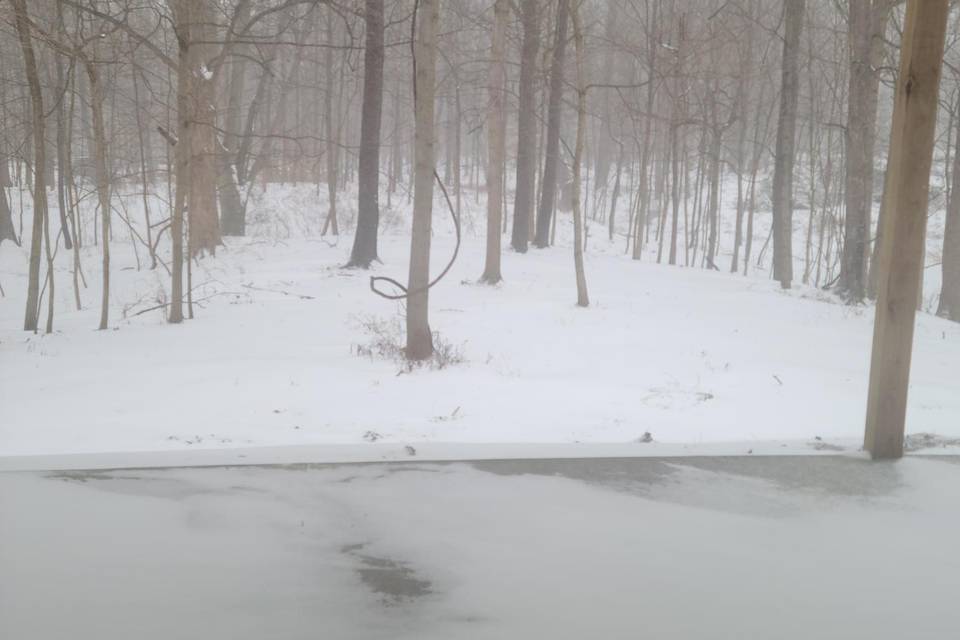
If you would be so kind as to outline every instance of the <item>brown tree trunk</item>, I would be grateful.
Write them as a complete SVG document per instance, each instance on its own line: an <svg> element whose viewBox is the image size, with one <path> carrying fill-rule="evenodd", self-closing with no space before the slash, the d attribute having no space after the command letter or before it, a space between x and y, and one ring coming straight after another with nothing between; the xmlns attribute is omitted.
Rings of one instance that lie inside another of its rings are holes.
<svg viewBox="0 0 960 640"><path fill-rule="evenodd" d="M34 206L28 272L28 288L25 314L24 329L28 331L37 331L39 322L40 266L44 224L48 212L46 186L44 171L46 164L45 126L42 94L36 60L31 37L29 19L25 0L11 0L14 12L16 28L24 61L31 102L31 117L34 157L33 172L34 176L33 193Z"/></svg>
<svg viewBox="0 0 960 640"><path fill-rule="evenodd" d="M235 44L227 78L227 107L223 125L224 131L217 153L218 198L221 217L222 233L226 236L245 236L245 206L238 187L238 175L235 171L235 162L237 157L242 124L241 109L246 75L245 48ZM237 8L236 23L243 25L250 19L250 2L241 0Z"/></svg>
<svg viewBox="0 0 960 640"><path fill-rule="evenodd" d="M177 130L179 143L175 147L175 199L172 211L170 228L172 257L171 262L171 299L169 305L168 322L179 323L183 321L183 280L184 276L183 225L191 179L191 151L189 142L191 135L192 122L191 105L193 101L191 96L190 65L191 56L190 27L192 20L192 0L171 0L175 23L175 29L178 45L177 96Z"/></svg>
<svg viewBox="0 0 960 640"><path fill-rule="evenodd" d="M73 242L67 220L67 207L66 184L63 178L70 172L65 168L70 161L66 153L66 135L67 127L65 109L65 100L61 99L56 107L56 153L57 163L56 179L58 212L61 232L66 250L72 250ZM57 95L64 94L67 90L67 82L61 57L57 55L55 60L56 82ZM62 29L62 13L61 6L58 2L57 9L58 26Z"/></svg>
<svg viewBox="0 0 960 640"><path fill-rule="evenodd" d="M366 24L366 41L359 158L358 211L354 242L348 266L367 268L378 258L377 239L379 220L379 171L380 137L383 90L384 40L384 0L366 0L365 18Z"/></svg>
<svg viewBox="0 0 960 640"><path fill-rule="evenodd" d="M564 80L564 62L567 36L568 2L560 1L557 11L556 33L550 77L550 87L547 122L546 145L543 175L541 182L540 199L536 220L536 229L534 243L538 248L546 248L549 244L549 235L552 217L555 206L562 111L562 99Z"/></svg>
<svg viewBox="0 0 960 640"><path fill-rule="evenodd" d="M596 191L605 191L613 158L613 149L619 142L613 131L617 127L615 111L612 104L612 98L618 94L608 91L603 91L600 97L601 103L601 117L594 136L595 156L593 185ZM617 78L615 72L617 62L622 56L615 57L615 48L614 44L617 40L618 24L620 19L619 2L607 2L604 30L605 46L601 69L602 81L606 84L613 84ZM604 196L597 199L602 203Z"/></svg>
<svg viewBox="0 0 960 640"><path fill-rule="evenodd" d="M339 124L336 120L334 94L335 89L334 78L333 49L328 47L325 52L324 62L326 89L324 98L326 150L326 178L328 194L328 212L321 235L325 235L329 230L334 236L339 236L339 229L337 213L337 201L339 150ZM328 41L333 43L333 24L334 16L332 12L328 12L326 31Z"/></svg>
<svg viewBox="0 0 960 640"><path fill-rule="evenodd" d="M439 19L439 0L420 0L418 15L419 22L414 44L416 63L415 87L416 91L415 108L416 113L415 134L415 173L414 202L406 322L407 337L406 356L412 360L430 359L434 351L428 314L429 298L429 274L434 176L435 172L435 97L437 42L437 34Z"/></svg>
<svg viewBox="0 0 960 640"><path fill-rule="evenodd" d="M537 160L537 135L539 126L536 116L536 67L540 41L538 0L521 0L520 7L523 30L519 85L519 101L517 135L517 158L516 181L511 243L515 251L525 253L528 249L530 225L535 196L534 184Z"/></svg>
<svg viewBox="0 0 960 640"><path fill-rule="evenodd" d="M108 328L110 276L110 224L111 216L109 191L110 187L106 156L107 147L103 113L104 96L96 63L90 57L84 57L84 66L91 88L92 125L94 140L94 155L97 190L101 219L102 281L101 310L99 330L104 330ZM96 57L96 48L93 55Z"/></svg>
<svg viewBox="0 0 960 640"><path fill-rule="evenodd" d="M710 165L708 195L709 199L708 220L708 243L705 254L705 260L707 268L717 269L715 262L716 245L718 238L718 234L720 203L720 186L722 131L715 121L713 130L710 135L712 141L709 159Z"/></svg>
<svg viewBox="0 0 960 640"><path fill-rule="evenodd" d="M953 157L952 178L953 186L947 207L945 225L941 265L942 273L942 280L940 297L937 314L951 320L960 322L960 146L956 146ZM958 145L960 145L960 118L956 123Z"/></svg>
<svg viewBox="0 0 960 640"><path fill-rule="evenodd" d="M485 268L480 281L490 284L495 284L501 280L501 224L504 184L503 168L505 152L505 115L504 84L505 72L504 55L506 31L509 8L507 0L496 0L494 7L494 27L492 36L491 63L488 78L489 105L487 122L488 130L487 185L487 230Z"/></svg>
<svg viewBox="0 0 960 640"><path fill-rule="evenodd" d="M621 177L624 154L623 146L621 145L619 151L616 165L613 192L611 197L610 208L608 219L608 238L612 243L616 230L616 212L621 186ZM609 165L606 170L609 171Z"/></svg>
<svg viewBox="0 0 960 640"><path fill-rule="evenodd" d="M782 62L782 76L773 183L773 223L774 277L786 290L792 286L793 274L792 237L793 201L792 197L795 137L799 93L798 72L799 43L804 17L806 0L791 0L785 3L785 31Z"/></svg>
<svg viewBox="0 0 960 640"><path fill-rule="evenodd" d="M572 203L574 230L574 257L577 292L577 305L581 307L589 307L589 299L585 274L583 254L583 215L581 209L581 171L586 132L587 88L584 65L584 41L579 12L579 0L559 0L565 4L577 3L570 8L573 24L576 58L577 92L577 119L576 138L573 165Z"/></svg>
<svg viewBox="0 0 960 640"><path fill-rule="evenodd" d="M901 47L900 71L897 80L884 204L885 209L878 269L878 290L870 374L864 447L875 459L902 457L910 369L916 312L924 263L928 194L937 116L939 85L949 4L948 0L908 0Z"/></svg>
<svg viewBox="0 0 960 640"><path fill-rule="evenodd" d="M669 252L668 261L670 265L677 265L678 234L680 203L680 186L681 178L680 167L679 124L673 123L670 128L671 154L672 169L671 188L672 211Z"/></svg>
<svg viewBox="0 0 960 640"><path fill-rule="evenodd" d="M874 148L878 102L879 76L874 70L882 63L882 39L891 7L891 0L849 0L849 75L845 186L846 216L844 226L844 239L838 293L852 303L861 302L866 294L866 282L870 241L874 162Z"/></svg>
<svg viewBox="0 0 960 640"><path fill-rule="evenodd" d="M216 248L221 242L216 192L218 183L217 157L221 155L217 150L215 120L216 113L213 74L208 65L212 57L211 46L203 43L211 39L209 26L213 20L210 0L192 0L190 32L191 40L189 62L191 89L191 114L193 125L190 130L190 137L185 140L191 147L191 176L189 198L187 207L189 254L192 258L205 253L215 254Z"/></svg>

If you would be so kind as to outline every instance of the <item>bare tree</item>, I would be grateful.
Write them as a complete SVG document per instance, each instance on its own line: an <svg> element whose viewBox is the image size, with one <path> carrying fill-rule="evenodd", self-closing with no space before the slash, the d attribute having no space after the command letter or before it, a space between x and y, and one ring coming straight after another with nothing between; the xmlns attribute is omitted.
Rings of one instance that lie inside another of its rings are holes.
<svg viewBox="0 0 960 640"><path fill-rule="evenodd" d="M5 240L10 240L19 246L19 240L17 237L12 218L12 214L6 195L5 185L0 184L0 244ZM4 157L0 156L0 163L6 163L7 161Z"/></svg>
<svg viewBox="0 0 960 640"><path fill-rule="evenodd" d="M491 49L491 63L488 75L488 91L490 95L487 120L488 132L487 193L487 230L485 268L480 281L490 284L495 284L501 280L501 226L504 191L505 121L504 87L505 77L504 53L507 21L509 9L507 0L496 0L494 7L494 24Z"/></svg>
<svg viewBox="0 0 960 640"><path fill-rule="evenodd" d="M803 22L806 0L786 0L784 21L785 29L782 64L782 74L773 184L773 196L774 279L778 280L783 288L791 288L793 275L792 241L794 149L799 92L798 69L799 43Z"/></svg>
<svg viewBox="0 0 960 640"><path fill-rule="evenodd" d="M945 224L941 264L942 274L942 280L940 297L937 314L952 320L960 322L960 120L955 124L957 132L956 136L957 144L954 149L952 173L952 187L948 201Z"/></svg>
<svg viewBox="0 0 960 640"><path fill-rule="evenodd" d="M564 4L575 3L570 12L572 16L576 56L577 96L577 117L576 138L573 165L573 213L574 235L574 257L577 292L577 305L581 307L590 306L584 267L583 250L583 217L581 209L581 172L586 130L587 106L587 85L584 66L584 38L581 24L579 3L583 0L559 0Z"/></svg>
<svg viewBox="0 0 960 640"><path fill-rule="evenodd" d="M246 46L234 45L232 57L229 62L229 73L226 77L226 92L227 105L224 121L224 132L217 151L218 195L222 233L226 236L244 236L246 231L245 206L238 188L234 162L238 152L241 138L242 116L242 104L245 85L248 52ZM236 24L246 25L250 20L251 0L239 0L236 9Z"/></svg>
<svg viewBox="0 0 960 640"><path fill-rule="evenodd" d="M516 183L511 243L515 251L525 253L528 248L530 221L534 204L534 177L536 170L536 144L538 125L536 118L536 84L535 80L536 62L540 44L538 0L520 0L521 19L523 31L519 85L519 99L517 135Z"/></svg>
<svg viewBox="0 0 960 640"><path fill-rule="evenodd" d="M99 330L107 330L109 314L110 265L110 222L111 218L110 199L110 179L107 167L106 151L107 147L103 111L104 95L96 61L89 56L83 55L83 63L90 84L91 94L91 105L95 150L95 165L97 192L101 215L102 286ZM96 56L96 47L93 54Z"/></svg>
<svg viewBox="0 0 960 640"><path fill-rule="evenodd" d="M189 93L192 124L189 137L181 140L190 145L190 165L191 177L187 209L189 250L190 258L206 253L214 254L221 240L216 189L217 185L217 160L222 154L218 153L216 138L216 118L214 72L212 67L213 47L208 43L213 40L212 28L213 18L211 0L192 0L190 10L189 36L191 40L188 59L188 79L192 86Z"/></svg>
<svg viewBox="0 0 960 640"><path fill-rule="evenodd" d="M338 115L335 111L334 90L335 92L334 76L333 49L331 45L326 49L324 57L324 67L326 86L326 90L324 98L326 149L327 160L326 167L326 178L328 190L328 213L322 231L322 236L326 234L329 229L335 237L339 235L339 227L337 213L337 192L339 176L339 148L340 144ZM334 16L333 12L329 12L327 17L326 32L328 41L333 42L333 24Z"/></svg>
<svg viewBox="0 0 960 640"><path fill-rule="evenodd" d="M25 0L10 0L14 10L15 23L24 62L30 96L34 158L34 176L33 187L34 209L29 259L28 286L24 326L26 331L37 331L39 322L40 268L44 224L48 216L47 198L45 177L43 169L46 165L46 153L44 111L42 93L30 29L30 21Z"/></svg>
<svg viewBox="0 0 960 640"><path fill-rule="evenodd" d="M878 105L879 77L877 70L881 63L884 33L893 0L851 0L849 4L849 49L850 61L848 103L845 190L846 211L844 241L838 292L851 302L863 301L866 291L866 278L868 265L873 183L874 143L876 136L876 117Z"/></svg>
<svg viewBox="0 0 960 640"><path fill-rule="evenodd" d="M437 35L439 20L439 0L419 0L417 33L414 41L415 71L415 177L414 202L406 320L407 339L406 356L412 360L427 360L433 353L433 343L428 314L429 300L429 274L434 176L435 172L435 114Z"/></svg>
<svg viewBox="0 0 960 640"><path fill-rule="evenodd" d="M384 0L365 0L366 40L359 162L358 209L354 242L348 266L367 268L378 258L377 240L379 221L379 171L380 139L383 93L384 39Z"/></svg>
<svg viewBox="0 0 960 640"><path fill-rule="evenodd" d="M897 81L884 202L885 209L878 270L880 274L871 363L864 448L875 458L898 458L902 456L910 369L917 302L920 292L923 266L929 183L937 115L939 85L949 4L948 0L908 0L901 50L900 72Z"/></svg>
<svg viewBox="0 0 960 640"><path fill-rule="evenodd" d="M170 0L173 13L178 50L177 81L177 130L179 143L175 147L175 180L176 188L174 205L171 212L170 234L171 238L171 299L169 304L168 319L169 323L179 323L183 321L183 265L184 261L183 242L183 224L191 178L191 150L188 142L190 138L193 122L191 110L191 93L192 83L189 78L191 56L190 52L191 42L190 28L193 17L191 0Z"/></svg>
<svg viewBox="0 0 960 640"><path fill-rule="evenodd" d="M534 243L538 248L546 248L549 244L550 229L556 198L562 111L562 97L564 86L564 64L568 24L568 2L560 1L557 11L556 32L550 74L550 79L545 156L540 198L536 221L536 231Z"/></svg>

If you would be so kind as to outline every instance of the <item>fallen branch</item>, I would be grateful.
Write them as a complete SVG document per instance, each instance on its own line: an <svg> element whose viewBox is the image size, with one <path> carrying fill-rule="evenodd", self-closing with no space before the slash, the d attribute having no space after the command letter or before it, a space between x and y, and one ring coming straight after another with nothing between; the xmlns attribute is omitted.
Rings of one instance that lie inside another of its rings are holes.
<svg viewBox="0 0 960 640"><path fill-rule="evenodd" d="M200 303L221 295L243 295L242 292L223 291L225 292L217 292L204 297L194 300L194 304ZM165 302L139 311L129 316L132 318L149 312L168 307L171 303Z"/></svg>
<svg viewBox="0 0 960 640"><path fill-rule="evenodd" d="M312 300L316 297L308 295L296 293L283 290L256 287L250 284L243 284L242 287L252 290L283 294L281 295L291 296L307 300Z"/></svg>

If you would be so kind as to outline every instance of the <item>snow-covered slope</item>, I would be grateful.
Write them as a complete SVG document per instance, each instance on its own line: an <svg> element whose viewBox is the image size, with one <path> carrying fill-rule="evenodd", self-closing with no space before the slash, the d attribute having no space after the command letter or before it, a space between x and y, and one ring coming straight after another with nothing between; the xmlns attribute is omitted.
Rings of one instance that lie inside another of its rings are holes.
<svg viewBox="0 0 960 640"><path fill-rule="evenodd" d="M308 188L277 188L253 207L254 238L230 239L217 256L194 263L196 319L177 327L165 323L162 309L134 315L164 300L170 281L163 269L138 271L125 229L115 227L111 331L97 332L99 281L97 248L83 249L88 288L82 291L84 310L73 311L69 254L58 254L56 331L51 336L20 332L26 279L26 251L5 243L0 250L0 281L6 293L0 304L0 455L370 442L578 442L635 443L647 433L657 442L785 441L819 447L818 437L856 448L862 435L873 311L870 307L846 307L810 286L782 292L761 268L755 277L655 264L655 253L638 262L623 254L622 238L609 244L602 224L591 228L586 260L592 307L576 308L572 258L564 215L557 248L503 254L504 283L494 288L474 284L483 267L483 204L466 197L464 246L454 270L431 293L431 326L465 361L445 368L408 371L398 362L370 354L372 343L392 336L402 344L402 308L370 293L367 272L340 269L349 252L352 226L336 245L316 233L325 204ZM960 436L960 326L924 313L919 315L908 420L910 431ZM377 273L405 280L408 246L406 215L387 210ZM442 208L435 215L434 264L439 269L454 246ZM769 214L759 214L756 246L764 241ZM370 335L372 324L388 335Z"/></svg>

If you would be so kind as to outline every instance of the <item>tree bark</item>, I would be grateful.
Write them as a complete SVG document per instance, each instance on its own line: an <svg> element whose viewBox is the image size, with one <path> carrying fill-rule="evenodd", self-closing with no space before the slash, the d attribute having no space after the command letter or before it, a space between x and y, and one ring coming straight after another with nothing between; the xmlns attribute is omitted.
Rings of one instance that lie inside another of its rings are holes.
<svg viewBox="0 0 960 640"><path fill-rule="evenodd" d="M501 268L501 226L504 184L503 173L505 150L505 112L504 89L505 70L504 55L507 21L509 9L507 0L496 0L494 7L494 27L492 37L491 64L488 76L489 105L487 122L488 133L487 184L487 230L485 268L480 281L494 285L502 279Z"/></svg>
<svg viewBox="0 0 960 640"><path fill-rule="evenodd" d="M773 219L774 277L786 290L792 286L793 273L792 238L793 201L792 196L796 125L799 94L798 71L799 43L803 23L806 0L789 0L785 6L785 31L782 62L782 75L779 116L776 145L773 184Z"/></svg>
<svg viewBox="0 0 960 640"><path fill-rule="evenodd" d="M937 115L939 85L949 4L948 0L909 0L904 24L899 75L897 79L886 188L884 195L886 213L883 223L878 271L878 290L870 374L864 447L876 459L902 457L915 318L925 255L925 238L929 183Z"/></svg>
<svg viewBox="0 0 960 640"><path fill-rule="evenodd" d="M851 303L861 302L866 294L866 282L870 241L874 162L874 148L878 102L879 77L875 70L882 61L882 40L891 6L890 0L849 0L849 73L846 159L845 176L845 202L846 210L840 278L837 287L838 293Z"/></svg>
<svg viewBox="0 0 960 640"><path fill-rule="evenodd" d="M407 335L406 356L411 360L422 360L430 358L434 352L428 314L429 298L429 274L434 176L435 172L435 93L439 0L420 0L418 14L418 28L415 40L415 171L414 202L406 322Z"/></svg>
<svg viewBox="0 0 960 640"><path fill-rule="evenodd" d="M937 314L951 320L960 322L960 145L954 150L952 173L952 187L946 214L941 265L942 273L942 280L940 297ZM960 144L960 118L956 122L958 144Z"/></svg>
<svg viewBox="0 0 960 640"><path fill-rule="evenodd" d="M537 134L539 125L536 116L536 84L535 80L536 64L539 48L539 19L538 0L521 0L521 19L523 31L519 85L518 135L516 184L511 240L513 249L521 254L528 250L530 224L535 194L534 186L537 158Z"/></svg>
<svg viewBox="0 0 960 640"><path fill-rule="evenodd" d="M102 281L101 310L99 330L104 330L108 328L110 277L110 223L111 217L109 188L110 180L107 168L106 151L107 146L103 113L104 95L96 63L89 57L84 56L84 66L91 88L92 125L94 140L94 156L97 190L101 219Z"/></svg>
<svg viewBox="0 0 960 640"><path fill-rule="evenodd" d="M168 323L179 323L183 322L183 266L184 262L183 241L183 224L191 177L191 159L190 141L192 123L191 106L192 100L191 93L192 83L189 78L190 71L191 45L190 25L192 20L192 0L171 0L175 23L175 31L178 45L177 102L178 143L175 147L175 199L171 217L170 231L171 237L171 299L169 304Z"/></svg>
<svg viewBox="0 0 960 640"><path fill-rule="evenodd" d="M245 48L235 44L229 70L227 92L227 107L224 119L224 132L217 152L218 196L223 236L245 236L245 206L238 189L238 175L235 164L239 149L240 132L242 125L242 101L246 76ZM250 19L250 1L241 0L237 7L236 23L243 25Z"/></svg>
<svg viewBox="0 0 960 640"><path fill-rule="evenodd" d="M326 179L328 195L328 212L321 235L325 235L329 230L334 236L339 236L339 228L337 212L337 200L339 149L339 123L335 121L339 117L335 112L334 90L335 91L334 75L333 52L332 48L327 48L324 55L324 65L326 88L324 97L326 150ZM328 12L326 31L328 41L333 43L333 12Z"/></svg>
<svg viewBox="0 0 960 640"><path fill-rule="evenodd" d="M587 86L584 67L584 41L579 12L579 4L574 4L570 11L573 23L576 57L577 93L577 119L576 138L573 165L572 203L574 230L574 257L577 293L577 305L581 307L589 307L589 299L585 274L583 254L583 216L581 208L581 171L585 141L587 108ZM578 3L582 0L560 0L564 4Z"/></svg>
<svg viewBox="0 0 960 640"><path fill-rule="evenodd" d="M545 158L539 206L537 214L534 244L539 248L546 248L549 244L549 236L551 221L555 206L561 122L562 116L562 99L564 79L564 62L567 36L568 8L567 1L561 1L558 6L555 39L550 79Z"/></svg>
<svg viewBox="0 0 960 640"><path fill-rule="evenodd" d="M600 97L601 103L601 117L597 127L594 143L595 150L594 189L599 192L603 191L607 184L610 168L613 161L613 148L619 144L618 136L613 135L613 131L618 128L615 109L612 104L612 97L618 95L609 91L603 91ZM615 72L618 59L614 54L620 16L620 6L618 2L607 2L604 31L605 45L606 49L602 59L602 81L606 84L613 84L618 79Z"/></svg>
<svg viewBox="0 0 960 640"><path fill-rule="evenodd" d="M44 222L48 214L46 186L44 171L46 160L45 128L43 102L38 70L30 32L29 18L25 0L10 0L14 10L15 24L24 61L31 103L31 117L34 158L34 168L33 194L34 206L28 272L28 288L25 315L24 330L35 332L38 328L38 323L40 284L39 278Z"/></svg>
<svg viewBox="0 0 960 640"><path fill-rule="evenodd" d="M184 139L191 147L191 176L189 198L187 209L189 250L192 258L205 253L215 254L216 248L221 242L217 200L217 164L218 152L216 138L213 71L207 66L211 59L211 46L204 42L211 40L209 26L213 20L210 0L192 0L190 31L191 45L189 49L189 79L192 85L190 95L192 124L189 138Z"/></svg>
<svg viewBox="0 0 960 640"><path fill-rule="evenodd" d="M365 18L366 26L366 37L359 159L358 210L354 242L348 266L367 268L378 258L377 238L379 221L379 171L380 137L383 93L384 39L384 0L366 0Z"/></svg>

